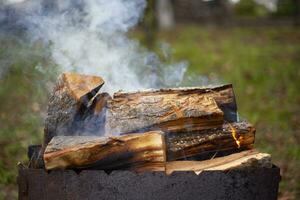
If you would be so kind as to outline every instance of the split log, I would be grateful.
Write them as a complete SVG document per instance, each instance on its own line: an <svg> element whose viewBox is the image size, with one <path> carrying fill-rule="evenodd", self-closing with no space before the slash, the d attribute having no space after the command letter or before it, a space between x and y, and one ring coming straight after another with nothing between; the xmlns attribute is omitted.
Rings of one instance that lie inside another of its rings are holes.
<svg viewBox="0 0 300 200"><path fill-rule="evenodd" d="M247 148L252 148L255 138L255 128L250 124L246 122L240 122L238 123L226 123L221 127L197 131L190 132L174 133L166 133L167 159L169 161L190 157L192 156L201 155L201 153L221 151L232 149Z"/></svg>
<svg viewBox="0 0 300 200"><path fill-rule="evenodd" d="M74 125L78 120L80 114L88 107L90 102L95 96L101 87L104 83L103 79L99 77L95 76L82 75L74 73L63 73L58 79L57 83L54 88L49 100L48 108L47 113L47 117L45 121L44 140L44 147L48 144L52 137L59 135L63 135L74 134L74 127L79 128Z"/></svg>
<svg viewBox="0 0 300 200"><path fill-rule="evenodd" d="M54 136L48 145L44 154L44 159L46 170L59 169L64 169L68 168L75 169L80 169L89 168L105 170L122 169L127 169L139 172L146 171L164 171L165 161L165 144L162 132L154 131L141 134L133 134L116 137L77 136Z"/></svg>
<svg viewBox="0 0 300 200"><path fill-rule="evenodd" d="M260 167L268 168L272 168L271 157L269 154L264 153L260 153L255 150L248 150L222 157L220 157L208 160L200 161L174 161L166 163L166 174L170 174L175 171L193 171L197 174L203 171L212 170L219 170L226 171L234 169L241 169L262 168Z"/></svg>
<svg viewBox="0 0 300 200"><path fill-rule="evenodd" d="M232 85L226 85L212 88L190 88L168 89L164 89L153 91L143 91L131 93L125 93L121 92L115 93L112 100L108 101L108 106L106 132L111 132L121 134L125 134L135 132L143 132L147 130L162 130L166 132L174 132L200 130L215 127L221 126L224 121L236 121L236 113L237 109Z"/></svg>
<svg viewBox="0 0 300 200"><path fill-rule="evenodd" d="M98 93L93 99L88 107L81 107L75 115L73 119L73 121L70 125L69 133L74 136L75 135L79 135L83 136L88 135L96 135L100 136L105 134L106 109L107 101L111 98L109 94L107 93ZM66 135L68 134L63 134Z"/></svg>

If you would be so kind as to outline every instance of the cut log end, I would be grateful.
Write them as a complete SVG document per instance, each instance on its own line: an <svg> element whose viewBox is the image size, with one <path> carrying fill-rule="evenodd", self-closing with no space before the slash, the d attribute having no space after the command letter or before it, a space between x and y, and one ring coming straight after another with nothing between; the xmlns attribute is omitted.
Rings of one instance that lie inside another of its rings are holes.
<svg viewBox="0 0 300 200"><path fill-rule="evenodd" d="M95 76L77 74L77 73L66 72L61 75L61 80L65 86L66 86L73 96L75 100L80 101L84 100L83 98L88 95L88 96L95 96L95 95L99 90L104 83L104 81L101 77ZM92 94L89 95L89 93L94 93Z"/></svg>

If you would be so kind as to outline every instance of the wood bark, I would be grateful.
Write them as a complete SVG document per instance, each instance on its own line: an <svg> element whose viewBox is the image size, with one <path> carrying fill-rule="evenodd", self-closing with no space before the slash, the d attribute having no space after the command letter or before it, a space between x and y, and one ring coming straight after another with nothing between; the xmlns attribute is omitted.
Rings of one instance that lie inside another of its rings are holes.
<svg viewBox="0 0 300 200"><path fill-rule="evenodd" d="M255 128L250 124L246 122L241 122L239 123L226 123L221 127L203 130L190 132L174 133L169 133L166 135L167 157L168 161L180 159L203 154L209 152L214 152L228 150L232 149L247 148L252 148L255 138Z"/></svg>
<svg viewBox="0 0 300 200"><path fill-rule="evenodd" d="M209 160L201 161L174 161L166 163L166 174L170 174L175 171L193 171L198 174L203 171L212 170L221 170L225 171L233 169L254 168L262 168L260 167L270 168L272 167L271 158L269 154L264 153L260 153L255 150L248 150L222 157L214 158Z"/></svg>
<svg viewBox="0 0 300 200"><path fill-rule="evenodd" d="M166 132L174 132L200 130L214 127L218 127L222 125L224 121L236 121L236 113L237 109L232 85L226 85L222 86L209 88L190 88L164 89L152 91L143 91L131 93L127 93L119 92L114 94L113 99L108 101L108 107L106 129L106 133L111 133L124 134L134 132L142 132L146 130L162 130Z"/></svg>
<svg viewBox="0 0 300 200"><path fill-rule="evenodd" d="M155 131L139 134L133 134L116 137L77 136L55 136L48 145L44 154L44 159L46 170L59 169L63 169L67 168L78 169L90 168L107 170L120 169L127 169L139 172L146 171L164 171L165 161L165 142L162 133L163 132Z"/></svg>
<svg viewBox="0 0 300 200"><path fill-rule="evenodd" d="M48 144L52 137L59 135L66 135L75 134L74 130L79 130L77 122L82 118L80 117L90 105L91 100L93 100L95 96L101 87L105 83L101 77L94 76L82 75L74 73L63 73L59 78L54 88L49 100L48 108L47 113L47 117L45 121L44 138L44 147Z"/></svg>

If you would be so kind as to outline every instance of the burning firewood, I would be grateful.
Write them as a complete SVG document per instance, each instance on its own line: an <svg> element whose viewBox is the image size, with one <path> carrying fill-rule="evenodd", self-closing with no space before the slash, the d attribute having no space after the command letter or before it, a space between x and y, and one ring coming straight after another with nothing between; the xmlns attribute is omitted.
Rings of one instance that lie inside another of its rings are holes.
<svg viewBox="0 0 300 200"><path fill-rule="evenodd" d="M232 85L226 85L209 88L187 88L152 90L128 93L118 92L111 98L107 93L97 93L104 83L100 77L81 75L73 73L65 73L61 75L50 99L45 127L44 145L41 152L43 157L46 170L59 169L101 169L106 170L127 169L139 172L146 171L165 171L166 160L171 161L192 157L215 152L223 152L227 151L234 152L252 148L254 141L255 129L247 122L237 122L237 108ZM196 167L197 171L215 166L211 162L216 164L220 169L227 169L241 165L246 160L239 157L243 155L248 158L259 158L259 154L252 151L247 151L230 156L220 157L206 163L196 161L191 165ZM188 160L179 163L170 161L167 165L170 169L187 169ZM108 133L105 137L89 136L94 134L98 135ZM115 134L120 136L110 136Z"/></svg>
<svg viewBox="0 0 300 200"><path fill-rule="evenodd" d="M208 160L200 161L177 161L167 162L166 167L166 174L170 174L175 171L195 171L197 174L205 170L221 170L225 171L233 169L240 169L249 167L250 168L261 167L272 168L271 157L269 154L264 153L260 153L255 150L248 150L222 157L220 157Z"/></svg>
<svg viewBox="0 0 300 200"><path fill-rule="evenodd" d="M165 144L162 132L155 131L139 134L133 134L116 137L77 136L57 136L52 138L45 151L44 158L45 166L47 170L68 168L77 169L91 168L108 170L119 169L128 169L140 172L143 171L164 171L165 161Z"/></svg>
<svg viewBox="0 0 300 200"><path fill-rule="evenodd" d="M78 130L78 126L76 123L77 119L84 111L89 105L101 87L104 83L103 79L99 77L95 76L91 76L78 74L74 73L63 73L59 78L51 96L49 101L48 108L47 117L45 123L44 146L48 144L52 137L58 135L67 135L74 134L74 128Z"/></svg>
<svg viewBox="0 0 300 200"><path fill-rule="evenodd" d="M255 139L255 128L250 124L246 122L240 122L238 123L226 123L221 127L214 128L197 131L190 132L174 133L169 133L166 135L167 151L167 159L170 161L193 156L198 155L202 153L219 151L233 149L237 149L247 147L247 148L252 147Z"/></svg>
<svg viewBox="0 0 300 200"><path fill-rule="evenodd" d="M210 128L219 127L223 124L224 120L229 122L236 121L236 104L233 90L231 85L226 85L222 86L209 88L190 88L168 89L164 89L153 91L144 91L132 93L127 93L119 92L114 94L113 99L108 101L108 107L106 128L106 132L112 132L122 134L134 132L142 132L146 130L162 130L166 132L176 132L200 130Z"/></svg>

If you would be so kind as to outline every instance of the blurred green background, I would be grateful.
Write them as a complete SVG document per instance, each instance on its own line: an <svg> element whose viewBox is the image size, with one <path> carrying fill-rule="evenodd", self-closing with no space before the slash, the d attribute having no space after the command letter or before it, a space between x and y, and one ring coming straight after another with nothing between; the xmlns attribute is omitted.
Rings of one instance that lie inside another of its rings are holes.
<svg viewBox="0 0 300 200"><path fill-rule="evenodd" d="M210 6L212 12L206 16L186 16L180 3L185 1L168 1L171 5L174 23L163 25L159 18L157 2L150 0L144 18L139 27L129 33L129 37L139 41L145 46L162 56L161 44L168 43L173 52L172 59L176 61L185 60L189 62L187 76L192 75L206 76L210 80L215 80L226 83L233 83L237 98L239 111L242 118L246 118L257 127L256 141L255 145L260 151L271 153L273 162L281 168L280 199L300 199L300 193L300 59L299 1L287 0L279 0L271 6L254 0L242 0L235 3L224 4L219 1L205 1L202 6ZM27 163L27 145L41 143L43 132L43 119L45 118L48 95L57 76L56 64L47 58L47 47L39 42L29 44L13 36L0 36L0 57L2 77L0 79L0 147L0 199L17 199L17 192L16 179L18 162Z"/></svg>

